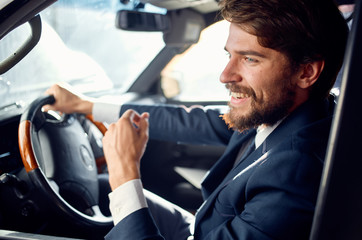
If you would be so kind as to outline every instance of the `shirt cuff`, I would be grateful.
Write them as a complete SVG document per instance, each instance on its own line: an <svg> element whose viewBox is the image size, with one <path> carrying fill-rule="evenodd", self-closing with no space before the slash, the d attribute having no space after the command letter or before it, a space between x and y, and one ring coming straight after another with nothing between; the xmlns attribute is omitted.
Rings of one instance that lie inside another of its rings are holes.
<svg viewBox="0 0 362 240"><path fill-rule="evenodd" d="M109 194L110 204L110 209L112 216L114 224L115 225L129 215L134 212L142 208L147 208L148 206L143 192L143 188L142 183L140 179L134 179L136 180L131 180L123 184L117 188Z"/></svg>
<svg viewBox="0 0 362 240"><path fill-rule="evenodd" d="M93 105L92 113L95 121L104 122L105 122L109 124L118 121L121 107L121 105L108 103L100 102L95 102Z"/></svg>

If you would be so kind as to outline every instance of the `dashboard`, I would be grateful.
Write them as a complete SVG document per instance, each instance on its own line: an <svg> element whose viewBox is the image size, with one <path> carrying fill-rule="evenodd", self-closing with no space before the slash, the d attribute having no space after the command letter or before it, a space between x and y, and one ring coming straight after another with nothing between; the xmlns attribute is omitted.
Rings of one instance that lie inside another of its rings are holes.
<svg viewBox="0 0 362 240"><path fill-rule="evenodd" d="M0 175L4 173L13 173L21 169L23 166L22 160L20 156L18 142L18 127L20 119L20 116L16 116L0 123Z"/></svg>

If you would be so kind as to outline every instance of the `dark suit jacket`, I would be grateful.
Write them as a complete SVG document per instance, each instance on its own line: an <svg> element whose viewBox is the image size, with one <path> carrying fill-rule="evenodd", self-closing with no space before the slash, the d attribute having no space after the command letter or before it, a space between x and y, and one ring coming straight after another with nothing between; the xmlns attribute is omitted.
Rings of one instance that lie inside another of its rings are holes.
<svg viewBox="0 0 362 240"><path fill-rule="evenodd" d="M332 100L306 102L287 117L267 138L261 146L233 167L235 159L243 143L256 135L254 129L241 133L231 132L219 118L217 111L197 109L186 111L182 108L166 106L161 107L153 106L148 107L132 105L127 105L122 108L122 112L129 107L141 112L150 111L150 135L160 139L199 142L206 140L210 144L223 144L228 143L225 153L211 169L202 184L202 190L205 201L196 215L194 239L308 239L314 212L328 139L332 117L334 104ZM115 226L107 236L111 239L162 239L147 209L142 209L130 215ZM167 135L172 131L171 138Z"/></svg>

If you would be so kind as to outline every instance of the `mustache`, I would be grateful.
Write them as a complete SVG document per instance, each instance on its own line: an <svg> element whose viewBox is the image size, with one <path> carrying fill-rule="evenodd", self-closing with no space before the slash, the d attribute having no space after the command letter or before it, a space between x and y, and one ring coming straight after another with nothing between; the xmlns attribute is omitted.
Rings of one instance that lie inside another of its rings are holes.
<svg viewBox="0 0 362 240"><path fill-rule="evenodd" d="M231 83L226 83L228 84L225 84L226 89L227 89L231 92L238 92L247 94L253 98L254 99L256 99L256 95L253 89L247 87L241 86L236 85Z"/></svg>

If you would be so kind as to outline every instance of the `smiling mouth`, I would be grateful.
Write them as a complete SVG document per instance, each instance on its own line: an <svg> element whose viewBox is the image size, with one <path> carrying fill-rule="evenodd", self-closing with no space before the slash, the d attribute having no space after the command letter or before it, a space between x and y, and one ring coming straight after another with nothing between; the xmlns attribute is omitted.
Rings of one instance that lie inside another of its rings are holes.
<svg viewBox="0 0 362 240"><path fill-rule="evenodd" d="M235 98L236 99L242 99L249 98L250 96L249 94L237 92L230 92L231 97Z"/></svg>

